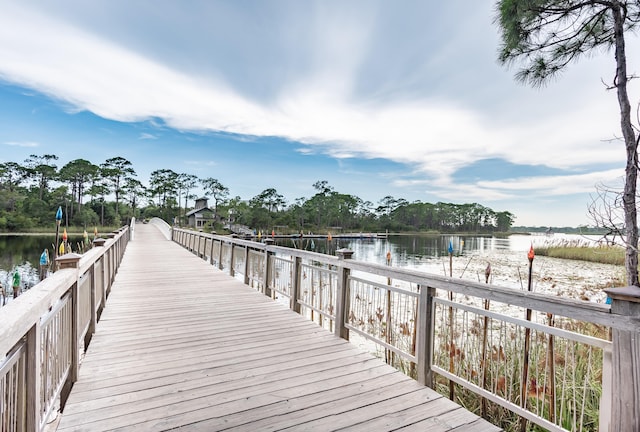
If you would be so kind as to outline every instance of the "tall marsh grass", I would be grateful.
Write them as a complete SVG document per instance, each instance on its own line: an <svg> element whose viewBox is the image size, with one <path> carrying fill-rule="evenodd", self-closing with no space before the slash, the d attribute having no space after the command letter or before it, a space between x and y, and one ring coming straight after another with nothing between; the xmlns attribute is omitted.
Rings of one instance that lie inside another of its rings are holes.
<svg viewBox="0 0 640 432"><path fill-rule="evenodd" d="M559 242L553 242L543 246L536 247L535 251L536 255L557 258L577 260L607 264L620 265L624 265L624 261L625 251L623 247L616 245L602 245L594 246L582 241L563 241Z"/></svg>

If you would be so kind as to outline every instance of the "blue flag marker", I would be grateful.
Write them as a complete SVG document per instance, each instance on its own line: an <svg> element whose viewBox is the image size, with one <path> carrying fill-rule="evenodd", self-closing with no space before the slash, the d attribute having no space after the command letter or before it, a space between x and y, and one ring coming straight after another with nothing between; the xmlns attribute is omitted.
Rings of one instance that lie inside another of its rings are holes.
<svg viewBox="0 0 640 432"><path fill-rule="evenodd" d="M61 221L62 219L63 214L61 206L60 206L57 211L55 217L56 221Z"/></svg>
<svg viewBox="0 0 640 432"><path fill-rule="evenodd" d="M40 265L48 265L48 261L49 261L47 252L48 251L44 250L40 257Z"/></svg>
<svg viewBox="0 0 640 432"><path fill-rule="evenodd" d="M450 239L448 250L448 251L451 255L453 252L453 247L452 242Z"/></svg>

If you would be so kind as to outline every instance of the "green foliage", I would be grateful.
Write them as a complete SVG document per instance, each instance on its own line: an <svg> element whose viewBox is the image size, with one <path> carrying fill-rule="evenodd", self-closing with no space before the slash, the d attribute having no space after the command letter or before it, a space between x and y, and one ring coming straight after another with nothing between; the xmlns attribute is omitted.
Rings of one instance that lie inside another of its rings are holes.
<svg viewBox="0 0 640 432"><path fill-rule="evenodd" d="M75 214L72 220L72 224L76 226L85 227L97 226L100 225L100 219L98 215L94 210L90 208L84 207L80 212ZM119 226L121 225L114 221L114 226Z"/></svg>
<svg viewBox="0 0 640 432"><path fill-rule="evenodd" d="M540 86L563 70L567 65L596 50L609 50L615 43L614 21L612 10L616 8L624 9L627 18L625 28L626 32L635 29L640 11L640 5L634 1L606 2L561 0L502 0L497 2L497 20L502 38L498 60L507 65L519 60L525 66L516 73L516 79L536 86Z"/></svg>
<svg viewBox="0 0 640 432"><path fill-rule="evenodd" d="M7 231L12 232L17 231L21 229L30 229L35 225L33 219L30 218L23 214L13 212L7 213L3 216L4 221L4 227Z"/></svg>
<svg viewBox="0 0 640 432"><path fill-rule="evenodd" d="M311 198L299 198L291 205L275 188L268 188L247 201L239 197L228 199L229 189L216 178L199 179L192 175L176 173L168 168L152 171L147 188L136 178L130 162L122 158L112 158L99 166L83 159L76 159L66 164L59 170L50 162L57 159L55 155L32 156L27 167L8 162L0 165L0 231L18 231L39 228L46 230L54 228L54 212L60 205L64 214L62 224L82 228L107 225L120 226L133 216L145 218L159 217L170 223L176 220L186 223L187 201L196 198L189 193L199 181L214 202L212 207L215 231L222 232L227 223L246 225L254 230L270 231L277 226L279 232L297 233L311 231L353 232L398 231L483 232L506 231L513 221L513 215L508 212L496 212L479 204L427 203L406 201L389 196L384 197L377 206L356 196L338 192L325 180L316 182L313 186L316 192ZM32 187L27 188L24 184L33 175ZM147 198L146 205L140 205L143 198ZM184 197L185 208L180 207Z"/></svg>

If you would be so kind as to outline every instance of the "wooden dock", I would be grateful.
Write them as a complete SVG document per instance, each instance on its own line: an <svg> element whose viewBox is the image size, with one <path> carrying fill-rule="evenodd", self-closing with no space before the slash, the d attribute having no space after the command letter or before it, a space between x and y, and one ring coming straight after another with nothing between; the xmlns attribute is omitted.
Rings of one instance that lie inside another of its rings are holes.
<svg viewBox="0 0 640 432"><path fill-rule="evenodd" d="M201 431L234 430L293 430L310 431L345 430L495 431L499 429L377 359L215 268L162 236L154 226L137 224L134 240L129 243L104 310L59 423L58 432L119 430L156 431L175 429Z"/></svg>

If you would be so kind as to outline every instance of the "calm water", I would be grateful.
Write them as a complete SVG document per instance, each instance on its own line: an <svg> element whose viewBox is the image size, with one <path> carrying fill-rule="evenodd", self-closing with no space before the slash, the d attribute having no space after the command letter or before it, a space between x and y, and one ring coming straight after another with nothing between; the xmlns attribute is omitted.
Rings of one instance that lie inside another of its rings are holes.
<svg viewBox="0 0 640 432"><path fill-rule="evenodd" d="M444 256L448 256L448 249L450 241L454 250L454 255L459 256L472 252L487 253L495 251L509 251L526 254L532 244L534 248L548 243L579 242L584 244L595 243L600 237L592 236L556 234L552 236L536 235L513 235L502 237L478 236L438 235L426 236L389 236L385 239L380 238L370 239L334 239L329 242L324 239L283 239L275 241L277 245L290 247L334 255L337 249L346 248L354 251L354 259L382 264L386 263L387 252L391 253L392 262L398 267L420 268L422 263Z"/></svg>
<svg viewBox="0 0 640 432"><path fill-rule="evenodd" d="M4 235L0 236L0 281L7 291L11 292L12 278L13 273L17 270L21 274L22 289L28 289L40 281L39 272L39 262L40 256L45 249L48 250L50 257L52 257L55 240L55 235ZM68 241L75 250L78 242L82 241L82 237L70 236Z"/></svg>
<svg viewBox="0 0 640 432"><path fill-rule="evenodd" d="M539 235L512 235L507 237L438 235L434 236L390 236L385 239L341 239L335 238L329 242L325 239L315 239L305 238L292 240L286 239L278 239L275 244L279 245L334 255L337 249L346 248L354 251L354 259L382 264L386 263L387 252L391 253L392 261L395 266L420 269L425 264L439 257L448 256L448 246L451 241L456 257L471 252L512 251L516 253L525 253L533 242L534 247L548 242L579 241L583 242L596 241L598 237L556 234L551 237ZM40 236L8 235L0 237L0 282L6 288L11 286L11 276L16 269L20 272L23 289L27 289L39 282L39 257L46 248L52 257L55 235ZM69 242L75 250L82 238L78 236L70 236Z"/></svg>

